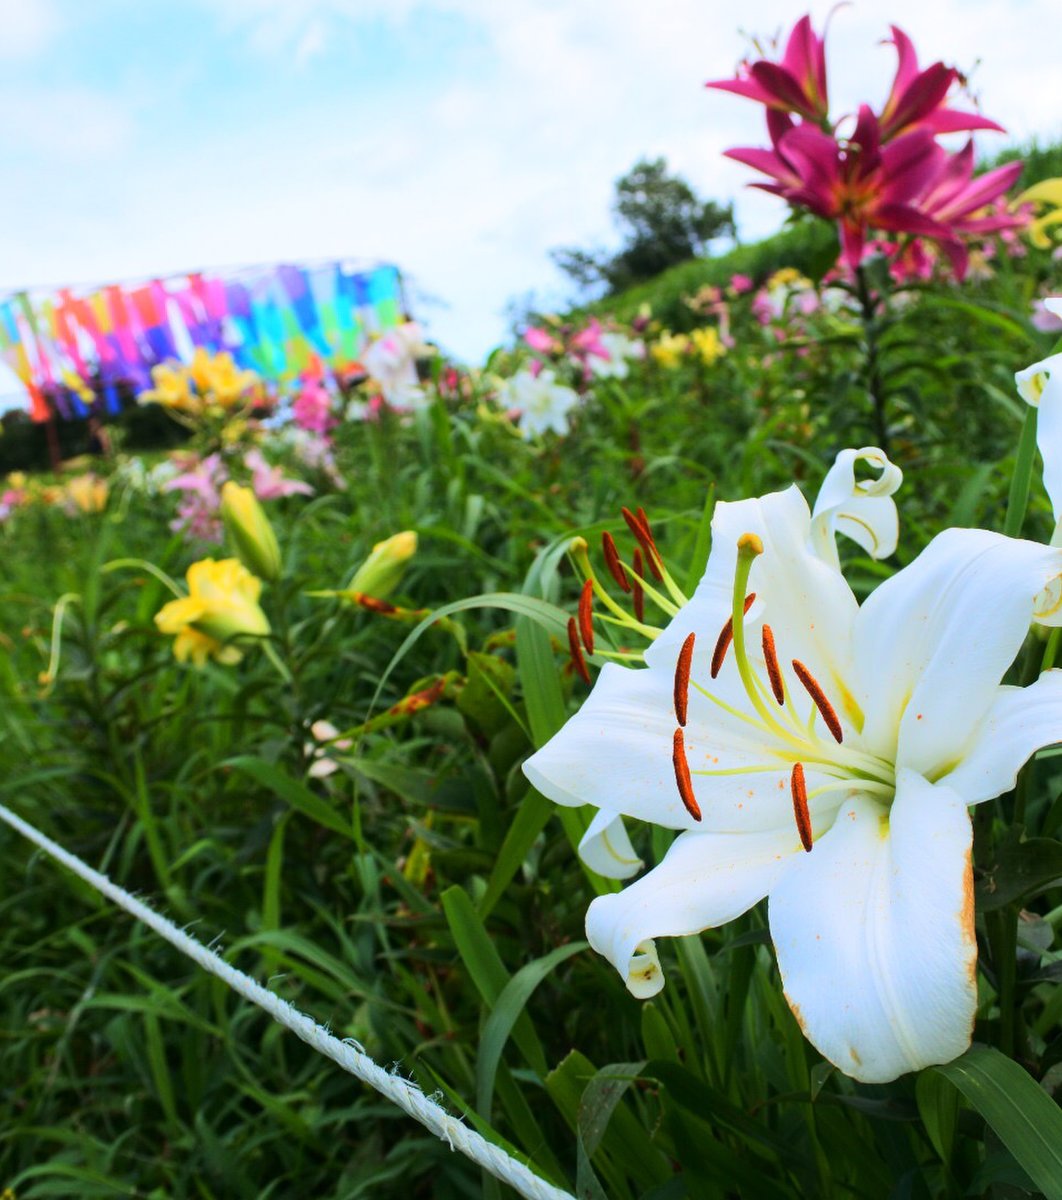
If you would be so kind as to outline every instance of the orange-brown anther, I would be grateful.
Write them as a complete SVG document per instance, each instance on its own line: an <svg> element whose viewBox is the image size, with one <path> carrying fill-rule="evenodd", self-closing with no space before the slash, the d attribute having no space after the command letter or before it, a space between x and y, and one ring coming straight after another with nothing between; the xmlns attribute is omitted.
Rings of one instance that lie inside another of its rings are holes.
<svg viewBox="0 0 1062 1200"><path fill-rule="evenodd" d="M369 611L384 615L391 615L398 611L397 607L389 602L361 592L350 592L346 594L352 602Z"/></svg>
<svg viewBox="0 0 1062 1200"><path fill-rule="evenodd" d="M810 852L813 846L813 837L803 764L797 761L793 767L791 777L791 790L793 803L794 815L801 843L805 851Z"/></svg>
<svg viewBox="0 0 1062 1200"><path fill-rule="evenodd" d="M733 637L733 617L727 619L716 642L711 661L710 674L713 679L717 677L725 659L726 654ZM756 597L756 593L750 593L746 598L744 604L744 613L748 613Z"/></svg>
<svg viewBox="0 0 1062 1200"><path fill-rule="evenodd" d="M674 708L676 717L680 726L685 726L687 722L688 702L688 694L692 659L695 641L695 633L691 632L685 640L681 648L677 659L674 683Z"/></svg>
<svg viewBox="0 0 1062 1200"><path fill-rule="evenodd" d="M637 516L624 506L621 513L631 532L645 553L647 563L654 578L659 581L664 578L660 566L662 560L647 522L640 518L644 515L643 510L639 509L641 516Z"/></svg>
<svg viewBox="0 0 1062 1200"><path fill-rule="evenodd" d="M575 618L571 617L568 621L567 628L570 652L573 665L580 676L588 685L592 682L583 654Z"/></svg>
<svg viewBox="0 0 1062 1200"><path fill-rule="evenodd" d="M593 654L594 650L593 613L592 605L593 597L593 585L592 580L588 579L584 583L579 602L578 613L579 630L587 653Z"/></svg>
<svg viewBox="0 0 1062 1200"><path fill-rule="evenodd" d="M607 530L602 533L602 545L605 562L611 574L623 591L629 593L631 589L631 584L618 554L615 542L612 536Z"/></svg>
<svg viewBox="0 0 1062 1200"><path fill-rule="evenodd" d="M798 660L793 660L792 664L794 672L812 699L824 722L838 743L843 742L843 730L836 712L826 696L822 688L812 675L805 665Z"/></svg>
<svg viewBox="0 0 1062 1200"><path fill-rule="evenodd" d="M638 621L644 621L644 590L638 578L633 578L632 583L632 599L634 612ZM643 578L644 565L641 552L637 547L633 555L633 570L635 575Z"/></svg>
<svg viewBox="0 0 1062 1200"><path fill-rule="evenodd" d="M765 623L762 629L762 647L767 671L772 691L775 698L779 705L785 704L785 689L777 656L773 632L770 626Z"/></svg>
<svg viewBox="0 0 1062 1200"><path fill-rule="evenodd" d="M685 752L683 729L679 728L674 731L673 744L673 763L676 781L680 797L686 809L695 821L700 821L702 817L701 811L694 794L691 776Z"/></svg>

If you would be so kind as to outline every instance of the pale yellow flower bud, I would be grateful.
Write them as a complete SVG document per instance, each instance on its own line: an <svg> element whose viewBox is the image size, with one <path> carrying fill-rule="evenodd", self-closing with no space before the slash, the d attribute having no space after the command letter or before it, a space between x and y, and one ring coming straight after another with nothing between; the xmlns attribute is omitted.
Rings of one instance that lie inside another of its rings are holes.
<svg viewBox="0 0 1062 1200"><path fill-rule="evenodd" d="M256 576L272 582L279 578L282 570L281 555L275 534L252 489L238 485L230 480L223 485L221 496L221 513L227 536L240 561Z"/></svg>
<svg viewBox="0 0 1062 1200"><path fill-rule="evenodd" d="M406 564L417 550L417 534L411 531L403 531L375 545L369 555L358 569L348 586L350 591L365 593L377 598L384 598L396 589L404 573Z"/></svg>

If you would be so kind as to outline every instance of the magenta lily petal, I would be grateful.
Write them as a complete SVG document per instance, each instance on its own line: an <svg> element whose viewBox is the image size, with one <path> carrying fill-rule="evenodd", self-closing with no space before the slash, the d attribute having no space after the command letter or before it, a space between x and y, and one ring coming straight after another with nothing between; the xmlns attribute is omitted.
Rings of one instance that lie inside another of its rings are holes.
<svg viewBox="0 0 1062 1200"><path fill-rule="evenodd" d="M801 84L804 92L809 98L813 96L818 100L817 112L824 116L828 109L828 95L824 46L825 39L817 36L812 28L810 16L805 14L796 24L790 34L783 57L782 64Z"/></svg>
<svg viewBox="0 0 1062 1200"><path fill-rule="evenodd" d="M979 114L944 108L940 108L925 119L922 125L936 134L941 134L979 130L1006 133L1006 128L994 121Z"/></svg>
<svg viewBox="0 0 1062 1200"><path fill-rule="evenodd" d="M758 83L771 98L767 103L772 107L777 107L785 111L793 111L815 120L818 114L815 107L811 105L796 78L785 68L769 61L760 61L750 66L750 74L753 80Z"/></svg>

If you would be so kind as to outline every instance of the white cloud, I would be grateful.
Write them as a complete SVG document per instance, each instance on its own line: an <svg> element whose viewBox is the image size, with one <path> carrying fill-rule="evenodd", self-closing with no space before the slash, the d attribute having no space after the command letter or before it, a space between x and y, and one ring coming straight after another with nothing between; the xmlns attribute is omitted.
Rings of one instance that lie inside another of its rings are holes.
<svg viewBox="0 0 1062 1200"><path fill-rule="evenodd" d="M49 0L0 0L0 58L8 61L29 58L38 54L48 46L61 27L61 23L54 4Z"/></svg>

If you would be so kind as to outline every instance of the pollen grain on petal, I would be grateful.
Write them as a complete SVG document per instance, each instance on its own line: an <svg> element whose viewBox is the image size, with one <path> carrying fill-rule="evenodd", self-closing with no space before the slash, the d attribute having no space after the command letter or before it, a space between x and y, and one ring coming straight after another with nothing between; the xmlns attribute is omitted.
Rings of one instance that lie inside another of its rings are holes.
<svg viewBox="0 0 1062 1200"><path fill-rule="evenodd" d="M677 787L684 806L692 818L699 822L702 818L701 810L694 794L691 775L685 751L684 736L682 728L676 728L673 737L673 763Z"/></svg>
<svg viewBox="0 0 1062 1200"><path fill-rule="evenodd" d="M827 698L821 686L802 662L794 659L792 665L795 674L808 693L834 738L840 744L843 740L843 730L835 709Z"/></svg>
<svg viewBox="0 0 1062 1200"><path fill-rule="evenodd" d="M674 683L674 707L676 718L680 726L684 727L687 722L689 686L692 660L696 636L692 631L685 640L681 648L677 659Z"/></svg>
<svg viewBox="0 0 1062 1200"><path fill-rule="evenodd" d="M769 625L765 623L762 628L762 647L767 671L773 695L779 705L783 705L785 701L785 689L780 667L777 656L773 631Z"/></svg>
<svg viewBox="0 0 1062 1200"><path fill-rule="evenodd" d="M589 685L592 681L585 660L580 642L578 629L575 618L571 617L568 621L567 629L570 653L573 666L585 683Z"/></svg>
<svg viewBox="0 0 1062 1200"><path fill-rule="evenodd" d="M795 821L802 846L807 853L813 849L813 836L807 796L807 792L803 764L797 761L792 768L791 781L791 789Z"/></svg>
<svg viewBox="0 0 1062 1200"><path fill-rule="evenodd" d="M594 653L593 610L593 583L592 579L587 579L584 583L580 597L578 609L578 622L583 644L590 655Z"/></svg>

